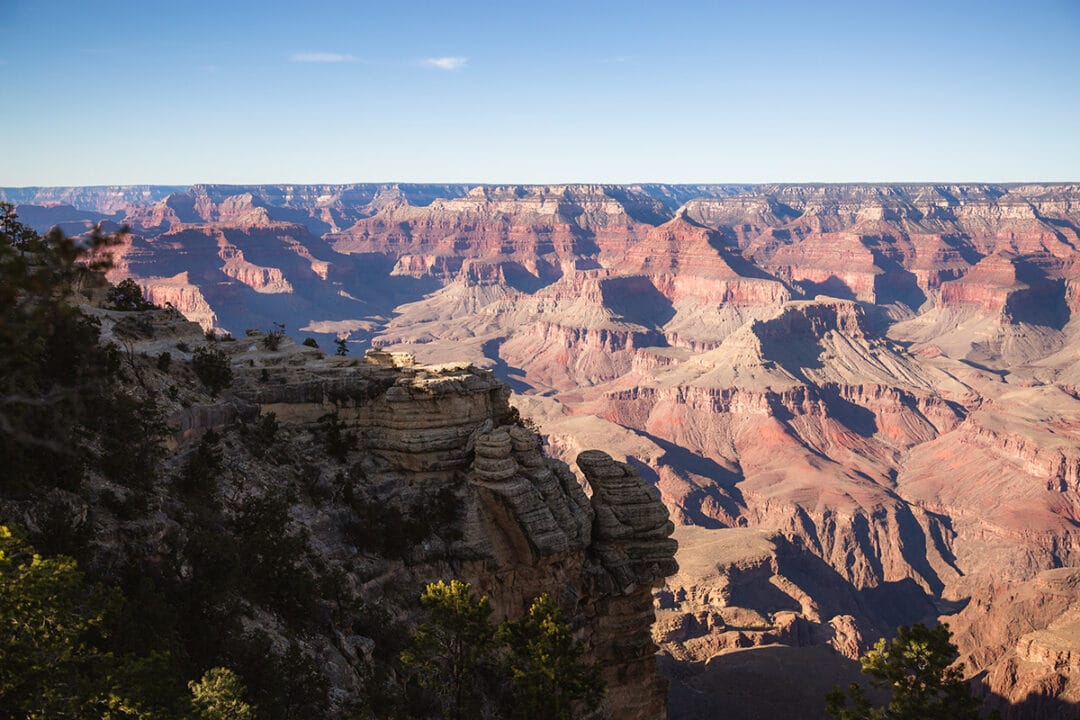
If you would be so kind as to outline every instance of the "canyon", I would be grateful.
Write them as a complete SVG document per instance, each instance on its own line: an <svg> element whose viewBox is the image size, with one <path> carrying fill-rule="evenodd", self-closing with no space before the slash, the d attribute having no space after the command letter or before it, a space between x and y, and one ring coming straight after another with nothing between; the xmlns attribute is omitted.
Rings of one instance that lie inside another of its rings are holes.
<svg viewBox="0 0 1080 720"><path fill-rule="evenodd" d="M670 717L700 717L706 698L728 697L732 685L753 689L724 703L733 717L754 717L751 706L775 708L776 694L812 665L799 708L852 672L852 659L901 623L948 621L968 672L991 705L1010 718L1071 717L1080 695L1080 337L1080 185L1038 184L505 186L357 184L314 186L224 186L1 189L23 221L41 231L126 230L113 252L112 280L133 277L155 304L170 305L207 330L242 337L249 327L311 337L324 349L343 336L354 356L368 349L410 353L422 365L454 362L490 370L513 390L512 405L538 425L549 455L576 465L596 504L605 502L604 478L642 477L658 491L676 526L678 571L658 554L629 562L625 550L594 548L612 582L656 588L654 638L672 685ZM500 421L469 441L476 495L485 508L514 508L508 478L544 472L532 457L540 442ZM586 543L567 521L575 513L551 508L548 523L525 534L560 547ZM410 447L424 445L425 422L446 412L400 416L382 408L386 418L416 431ZM638 630L651 611L639 592L617 614ZM250 401L286 416L308 400L252 396ZM662 518L649 516L637 530L665 549ZM481 370L458 370L454 387L488 383ZM626 672L642 677L654 706L659 688L637 664ZM523 551L511 537L487 555ZM592 542L623 543L614 518L610 534ZM568 497L575 497L570 479L552 471ZM359 413L349 422L386 426ZM648 642L626 655L641 661ZM422 405L425 392L403 383Z"/></svg>

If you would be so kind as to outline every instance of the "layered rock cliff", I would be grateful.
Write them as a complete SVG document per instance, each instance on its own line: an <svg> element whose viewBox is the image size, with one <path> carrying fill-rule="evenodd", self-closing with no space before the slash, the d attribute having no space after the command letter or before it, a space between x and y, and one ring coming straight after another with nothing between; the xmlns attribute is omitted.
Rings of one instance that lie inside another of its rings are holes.
<svg viewBox="0 0 1080 720"><path fill-rule="evenodd" d="M174 457L182 458L212 430L224 439L228 468L218 480L223 497L295 492L289 515L309 539L315 563L337 568L352 591L350 603L338 608L339 619L305 639L304 646L327 675L339 710L347 698L363 699L374 691L365 679L365 661L380 650L354 629L373 602L397 621L411 622L423 584L450 577L468 581L491 601L497 619L517 619L541 593L554 598L586 650L585 661L598 667L606 688L601 715L622 718L662 718L665 713L666 685L657 671L651 628L654 618L651 590L677 569L672 524L658 494L630 468L597 451L582 453L577 463L583 474L584 486L565 464L546 457L540 437L515 419L508 387L489 372L466 364L420 367L407 357L376 353L360 359L330 357L284 338L271 350L257 331L237 341L210 343L234 365L235 382L220 400L206 398L183 364L196 345L207 344L198 329L167 312L141 313L139 338L129 336L124 314L90 308L99 318L106 338L125 338L134 357L144 356L140 377L153 386L176 383L164 403ZM394 549L356 540L353 525L374 520L357 516L358 508L398 517L400 523L430 528ZM276 434L275 461L246 449L259 418L273 417ZM317 442L329 419L352 444L332 458ZM167 349L175 359L171 371L151 366L151 357ZM302 467L300 486L291 466Z"/></svg>
<svg viewBox="0 0 1080 720"><path fill-rule="evenodd" d="M1080 425L1080 339L1073 312L1080 308L1080 189L1075 185L939 185L575 186L202 186L158 191L95 189L10 192L42 228L53 220L73 230L99 223L128 223L132 233L118 251L115 277L134 275L152 298L169 301L201 322L240 333L277 322L312 333L325 345L340 333L353 343L413 352L423 362L468 359L511 383L557 456L570 462L591 445L600 445L659 490L676 523L718 535L737 528L763 533L768 542L700 541L706 548L744 548L724 569L693 563L703 577L679 573L661 592L676 598L661 643L685 672L736 646L769 643L828 645L851 657L897 624L937 617L951 622L972 675L987 671L1007 650L1031 663L1058 664L1039 635L1023 652L991 626L1005 620L980 610L983 601L999 606L1044 571L1076 564L1080 515L1075 449ZM493 478L523 465L494 425L486 429L479 471ZM742 604L700 602L705 593L721 597L725 588L756 587ZM1000 670L992 693L1010 696L1009 678L1022 685L1021 674ZM829 582L805 581L809 566Z"/></svg>

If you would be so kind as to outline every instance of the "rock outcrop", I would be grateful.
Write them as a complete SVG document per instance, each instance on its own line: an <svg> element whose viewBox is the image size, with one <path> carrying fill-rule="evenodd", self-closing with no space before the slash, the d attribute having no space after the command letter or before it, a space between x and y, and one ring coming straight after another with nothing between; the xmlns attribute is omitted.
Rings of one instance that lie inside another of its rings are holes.
<svg viewBox="0 0 1080 720"><path fill-rule="evenodd" d="M170 310L127 313L87 306L100 323L104 339L124 341L130 351L129 368L161 398L171 463L180 474L194 447L213 430L225 460L206 492L231 513L252 499L278 494L289 499L284 521L299 527L316 569L335 568L336 608L306 631L299 645L329 683L334 713L380 692L368 677L373 655L400 650L379 647L381 628L365 624L374 607L402 632L419 619L417 601L425 584L448 578L463 579L489 598L497 620L519 618L540 594L552 597L586 650L584 660L598 668L606 689L598 717L651 720L665 717L666 684L657 669L652 590L676 570L673 526L658 495L630 468L597 451L582 453L579 463L585 484L564 464L546 456L540 435L524 425L509 403L510 389L491 372L462 363L423 367L407 356L374 351L362 358L330 356L281 336L273 344L258 330L234 341L207 341L197 327ZM198 345L210 345L227 359L235 373L232 385L220 398L210 398L186 364ZM123 520L105 510L96 528L115 555L143 553L146 548L125 546L110 535ZM245 620L250 629L290 637L270 610L254 608ZM145 520L153 534L197 533L198 527L171 527L161 513ZM163 488L170 512L184 519L186 496ZM258 422L268 422L274 437L272 450L254 439ZM402 539L395 547L365 524ZM329 432L341 441L336 450L330 450ZM163 365L156 360L165 350L172 359Z"/></svg>
<svg viewBox="0 0 1080 720"><path fill-rule="evenodd" d="M368 453L380 469L381 484L396 483L391 495L413 504L437 488L454 488L463 504L460 538L435 565L446 563L490 598L497 616L515 618L540 594L547 593L568 610L576 632L588 648L587 659L598 666L606 686L605 711L615 718L663 718L667 687L657 671L651 628L654 618L651 589L676 570L673 526L658 495L630 468L597 451L583 453L578 461L592 495L590 500L569 468L546 457L536 432L510 423L509 389L489 372L464 365L393 367L374 361L340 361L325 370L312 363L291 370L284 384L252 385L237 395L289 423L315 423L330 411L359 435L361 452ZM413 576L437 577L432 557L421 555L408 571Z"/></svg>
<svg viewBox="0 0 1080 720"><path fill-rule="evenodd" d="M747 628L734 635L723 612L686 604L661 641L673 657L768 642L828 644L851 657L895 625L937 617L959 628L982 627L980 599L998 606L1041 572L1076 564L1079 539L1080 354L1080 188L1074 184L939 185L575 186L278 186L3 190L43 228L53 220L74 232L98 223L127 223L133 231L118 249L114 277L133 275L156 302L168 301L203 324L241 332L280 323L312 333L325 348L341 333L355 350L369 345L414 353L423 364L462 359L490 368L519 392L556 453L568 463L592 444L625 461L661 494L675 523L720 532L744 527L775 537L776 552L748 557L747 587L791 580L789 610L737 603ZM479 391L447 416L438 411L443 384L487 382L383 369L388 386L360 402L332 373L271 387L287 369L252 358L269 376L264 407L309 424L333 407L363 438L373 457L412 473L467 473L498 541L477 553L538 558L578 536L560 504L536 501L569 476L537 477L505 420L491 414L499 399ZM1039 673L1003 671L993 664L1008 651L1029 667L1071 666L1039 634L1020 652L1019 638L981 630L957 635L970 673L998 672L994 694L1011 697L1008 684ZM790 548L830 579L829 587L791 578L783 558ZM603 576L612 580L641 566L631 552ZM682 571L677 581L687 592L715 583ZM627 623L641 625L641 609L624 605ZM510 531L522 523L534 529L532 542Z"/></svg>

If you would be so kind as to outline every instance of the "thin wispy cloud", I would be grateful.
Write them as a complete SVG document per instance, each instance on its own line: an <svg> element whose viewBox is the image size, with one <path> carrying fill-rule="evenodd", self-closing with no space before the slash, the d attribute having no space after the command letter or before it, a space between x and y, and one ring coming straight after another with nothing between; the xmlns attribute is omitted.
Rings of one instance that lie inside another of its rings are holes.
<svg viewBox="0 0 1080 720"><path fill-rule="evenodd" d="M448 56L446 57L440 57L428 58L423 61L424 65L446 71L457 71L467 67L467 58L456 56Z"/></svg>
<svg viewBox="0 0 1080 720"><path fill-rule="evenodd" d="M301 52L290 55L290 62L307 63L335 63L352 62L357 59L353 56L348 54L329 52Z"/></svg>

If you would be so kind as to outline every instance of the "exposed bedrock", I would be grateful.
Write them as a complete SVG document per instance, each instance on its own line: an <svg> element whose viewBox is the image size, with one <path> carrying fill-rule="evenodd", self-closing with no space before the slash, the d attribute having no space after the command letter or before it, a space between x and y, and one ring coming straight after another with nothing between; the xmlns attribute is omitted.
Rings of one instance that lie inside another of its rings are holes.
<svg viewBox="0 0 1080 720"><path fill-rule="evenodd" d="M567 461L593 445L626 462L662 494L674 523L719 533L746 524L778 538L756 564L724 574L724 588L759 588L716 608L702 600L710 583L679 571L688 599L662 644L699 643L702 653L756 643L828 643L850 656L892 626L930 614L953 622L970 673L991 672L997 696L1030 690L1068 698L1072 651L1051 648L1039 625L1015 637L978 624L1010 622L994 610L1042 572L1080 563L1080 325L1080 186L1067 184L389 186L380 185L1 190L4 198L25 204L33 222L73 228L128 223L133 233L117 249L116 278L132 275L152 298L241 337L246 327L309 329L326 349L338 332L349 332L353 354L367 341L433 363L463 357L493 368L525 395L517 400ZM548 491L568 481L559 469L547 476L502 412L506 392L480 373L363 367L347 358L332 372L305 374L243 341L237 366L262 407L307 424L334 410L373 459L448 485L459 475L491 546L476 544L477 582L521 605L526 592L581 575L589 561L564 555L586 525L596 543L592 503L548 501ZM792 579L787 546L855 596L854 604L831 599L838 590ZM217 409L174 417L179 434L228 419ZM634 596L610 596L629 626L645 622ZM638 561L628 555L598 576L617 588ZM491 556L528 559L501 576L480 571ZM571 505L589 516L566 520ZM724 573L700 566L709 579Z"/></svg>
<svg viewBox="0 0 1080 720"><path fill-rule="evenodd" d="M449 548L448 565L490 597L497 617L515 617L526 610L534 597L546 592L566 610L578 636L588 646L588 659L599 666L607 688L605 708L612 718L663 718L666 686L657 669L651 629L654 619L652 588L677 569L672 524L658 494L629 467L596 450L582 453L578 463L593 494L589 498L567 465L547 458L536 432L510 423L509 390L489 372L462 365L394 367L376 362L374 353L368 361L341 360L303 379L305 367L295 373L301 381L281 384L246 383L238 395L290 423L315 424L332 412L357 436L359 452L370 454L396 484L379 481L387 491L422 496L430 488L450 487L463 500L459 540Z"/></svg>

